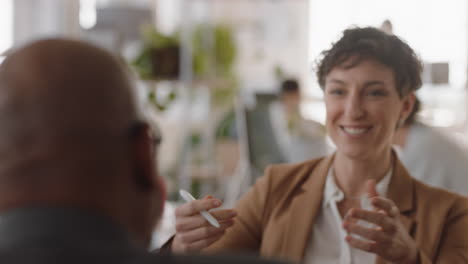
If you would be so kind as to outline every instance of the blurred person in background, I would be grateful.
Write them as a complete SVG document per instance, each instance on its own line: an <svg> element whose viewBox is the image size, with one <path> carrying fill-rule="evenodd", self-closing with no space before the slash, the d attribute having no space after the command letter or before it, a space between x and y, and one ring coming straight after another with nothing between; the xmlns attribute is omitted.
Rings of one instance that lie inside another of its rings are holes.
<svg viewBox="0 0 468 264"><path fill-rule="evenodd" d="M301 99L300 88L297 80L293 79L287 79L281 83L280 98L280 102L272 105L270 115L275 137L286 161L291 163L296 162L301 162L306 160L313 159L327 155L332 152L332 148L328 143L326 137L325 127L319 123L311 120L307 120L303 118L300 112L300 107Z"/></svg>
<svg viewBox="0 0 468 264"><path fill-rule="evenodd" d="M393 26L392 22L388 19L387 19L385 20L384 20L380 26L380 30L381 30L386 33L392 35L393 33Z"/></svg>
<svg viewBox="0 0 468 264"><path fill-rule="evenodd" d="M407 169L411 176L431 185L459 193L463 195L468 195L468 152L441 131L421 123L416 120L416 116L420 108L420 100L416 97L413 109L409 116L404 123L400 124L394 136L393 142L396 146L397 152L401 161ZM381 24L380 29L387 34L393 34L393 26L390 20L387 19Z"/></svg>
<svg viewBox="0 0 468 264"><path fill-rule="evenodd" d="M409 171L410 175L422 181L431 185L453 191L464 195L468 195L468 155L467 150L462 147L461 144L457 144L442 131L436 129L428 126L416 120L416 115L420 107L420 101L416 98L414 107L411 113L404 123L397 130L394 136L393 143L398 146L398 153L401 161Z"/></svg>
<svg viewBox="0 0 468 264"><path fill-rule="evenodd" d="M187 203L176 208L176 234L162 249L174 252L220 252L224 251L255 252L262 256L279 257L305 263L468 263L468 198L440 189L429 186L411 177L392 149L392 140L398 125L404 123L412 111L415 99L414 93L421 85L421 63L411 47L396 36L387 34L375 28L354 28L345 30L343 36L326 51L318 64L317 77L323 91L327 114L326 128L337 148L333 155L297 164L272 165L266 169L265 173L241 199L235 209L214 212L216 218L225 224L220 228L211 227L200 215L200 211L219 207L222 202L211 197Z"/></svg>
<svg viewBox="0 0 468 264"><path fill-rule="evenodd" d="M158 144L147 122L140 119L133 95L131 81L126 70L121 63L107 52L91 45L72 40L50 39L34 42L12 52L0 67L0 263L234 263L265 263L255 258L245 257L231 257L163 256L148 253L147 248L151 240L152 231L160 218L166 196L162 179L158 174L154 160L156 153L154 144Z"/></svg>

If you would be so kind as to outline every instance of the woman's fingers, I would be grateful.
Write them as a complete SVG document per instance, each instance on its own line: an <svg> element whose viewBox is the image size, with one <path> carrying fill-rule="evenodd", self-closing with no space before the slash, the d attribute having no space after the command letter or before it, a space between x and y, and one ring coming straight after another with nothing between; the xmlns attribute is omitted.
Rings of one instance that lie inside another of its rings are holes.
<svg viewBox="0 0 468 264"><path fill-rule="evenodd" d="M360 249L364 251L369 252L376 253L377 249L377 243L373 241L367 241L353 237L354 236L347 235L345 238L345 239L352 247Z"/></svg>
<svg viewBox="0 0 468 264"><path fill-rule="evenodd" d="M356 222L352 220L354 219L363 220L377 225L377 226L381 227L383 231L390 234L395 232L396 230L394 223L391 218L385 214L377 212L354 208L354 209L349 210L351 211L346 215L344 224L345 226L348 221L349 223Z"/></svg>
<svg viewBox="0 0 468 264"><path fill-rule="evenodd" d="M197 241L189 244L183 244L179 252L184 252L182 253L191 252L198 252L203 249L209 246L218 240L224 235L225 231L226 230L223 231L215 234L202 240Z"/></svg>
<svg viewBox="0 0 468 264"><path fill-rule="evenodd" d="M195 214L197 215L190 216L188 217L178 218L176 222L176 231L180 232L194 229L208 225L210 225L208 221L199 214ZM230 209L225 209L221 210L210 212L216 219L220 222L228 220L232 220L237 214L234 210Z"/></svg>
<svg viewBox="0 0 468 264"><path fill-rule="evenodd" d="M393 217L397 217L399 214L399 210L395 204L390 200L382 197L375 197L371 199L371 204L377 209L385 211L389 216Z"/></svg>
<svg viewBox="0 0 468 264"><path fill-rule="evenodd" d="M212 214L216 219L220 221L225 220L231 219L237 215L237 213L235 210L231 209L224 209L220 210L212 211L209 213Z"/></svg>
<svg viewBox="0 0 468 264"><path fill-rule="evenodd" d="M405 262L413 263L417 255L418 249L415 242L401 222L399 209L394 202L386 198L380 197L372 197L371 203L377 211L371 211L353 208L345 216L343 224L343 228L351 234L359 235L361 238L348 235L345 239L352 247L376 254L384 259L392 262L401 263ZM359 226L359 220L365 221L377 225L372 227Z"/></svg>
<svg viewBox="0 0 468 264"><path fill-rule="evenodd" d="M178 207L175 212L177 218L178 217L182 217L191 216L199 213L199 212L204 210L207 211L211 209L219 207L222 204L220 200L216 199L212 199L208 198L209 199L196 200L189 202L186 203Z"/></svg>
<svg viewBox="0 0 468 264"><path fill-rule="evenodd" d="M370 228L364 227L356 223L345 223L344 226L345 230L346 230L350 233L358 235L370 241L376 241L374 242L384 243L389 240L389 236L380 230L375 228Z"/></svg>
<svg viewBox="0 0 468 264"><path fill-rule="evenodd" d="M373 179L371 179L366 182L366 186L367 192L370 198L374 197L378 197L378 192L376 190L376 181Z"/></svg>
<svg viewBox="0 0 468 264"><path fill-rule="evenodd" d="M184 243L184 244L188 244L207 239L213 236L224 232L225 230L233 225L233 221L231 220L229 221L225 221L220 223L220 228L217 228L210 225L208 225L194 229L190 231L178 234L180 241Z"/></svg>
<svg viewBox="0 0 468 264"><path fill-rule="evenodd" d="M225 232L225 230L234 224L233 218L237 215L235 211L231 209L227 209L212 211L210 213L213 217L217 219L220 224L219 228L213 226L199 213L202 211L208 211L221 205L221 201L211 196L206 196L205 199L188 202L177 208L175 213L176 217L176 234L171 246L174 252L182 253L190 251L198 251L220 239Z"/></svg>

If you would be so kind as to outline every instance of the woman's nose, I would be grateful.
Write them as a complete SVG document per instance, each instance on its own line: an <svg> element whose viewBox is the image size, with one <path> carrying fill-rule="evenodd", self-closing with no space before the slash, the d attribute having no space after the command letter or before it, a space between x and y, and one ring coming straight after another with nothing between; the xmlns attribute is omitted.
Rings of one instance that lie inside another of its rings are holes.
<svg viewBox="0 0 468 264"><path fill-rule="evenodd" d="M347 98L347 99L345 111L345 115L354 120L363 118L365 115L365 111L361 100L360 100L359 96L357 96L353 95Z"/></svg>

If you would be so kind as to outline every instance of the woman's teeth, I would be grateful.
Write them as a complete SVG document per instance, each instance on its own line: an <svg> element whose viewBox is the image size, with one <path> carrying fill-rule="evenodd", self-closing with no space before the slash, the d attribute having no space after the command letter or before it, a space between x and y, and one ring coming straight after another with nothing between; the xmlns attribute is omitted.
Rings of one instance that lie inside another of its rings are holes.
<svg viewBox="0 0 468 264"><path fill-rule="evenodd" d="M367 131L369 129L365 128L347 128L345 127L343 128L346 133L353 135L358 135L363 133Z"/></svg>

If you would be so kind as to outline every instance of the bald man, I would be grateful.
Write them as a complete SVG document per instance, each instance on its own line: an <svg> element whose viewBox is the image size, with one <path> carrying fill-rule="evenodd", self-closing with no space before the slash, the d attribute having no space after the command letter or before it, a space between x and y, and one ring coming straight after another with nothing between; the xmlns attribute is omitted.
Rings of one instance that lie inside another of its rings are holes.
<svg viewBox="0 0 468 264"><path fill-rule="evenodd" d="M254 258L232 257L154 256L146 252L152 232L161 214L165 197L165 188L155 168L153 142L148 125L139 118L133 98L130 80L124 67L108 53L91 45L72 40L50 39L35 42L18 49L8 56L0 67L0 259L9 263L237 263L265 263Z"/></svg>

